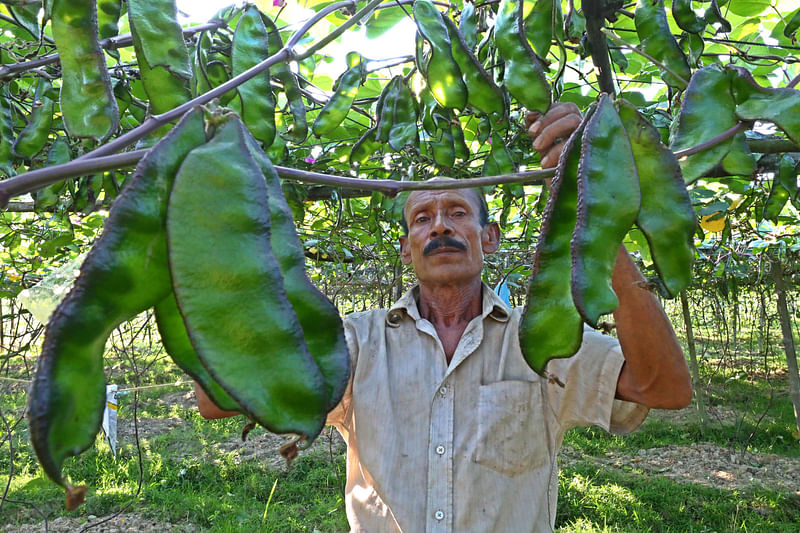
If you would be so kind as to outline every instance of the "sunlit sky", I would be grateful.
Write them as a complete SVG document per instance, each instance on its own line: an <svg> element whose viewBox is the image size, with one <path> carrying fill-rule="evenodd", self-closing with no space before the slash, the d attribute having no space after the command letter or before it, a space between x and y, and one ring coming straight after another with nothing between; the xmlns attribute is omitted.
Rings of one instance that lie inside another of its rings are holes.
<svg viewBox="0 0 800 533"><path fill-rule="evenodd" d="M358 51L368 58L374 60L392 58L414 54L415 45L414 36L416 29L413 19L407 18L399 23L391 30L378 39L370 40L366 38L366 30L363 26L357 30L350 30L343 35L339 44L332 44L325 48L325 52L336 58L334 63L319 66L333 74L334 78L345 69L344 57L348 51ZM199 2L195 0L177 0L180 20L182 24L193 22L199 23L207 21L222 8L232 4L241 5L244 0L207 0ZM301 6L307 2L286 0L286 5L283 9L281 19L301 22L314 15L313 11ZM273 0L263 0L255 2L263 9L267 9L268 14L274 15L279 8L272 8ZM310 34L315 35L313 28Z"/></svg>

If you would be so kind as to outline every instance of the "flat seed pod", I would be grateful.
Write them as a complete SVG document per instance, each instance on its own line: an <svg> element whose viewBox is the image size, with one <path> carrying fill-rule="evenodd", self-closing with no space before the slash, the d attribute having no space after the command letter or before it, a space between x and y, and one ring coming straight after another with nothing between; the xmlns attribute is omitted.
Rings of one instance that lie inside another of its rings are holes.
<svg viewBox="0 0 800 533"><path fill-rule="evenodd" d="M572 301L570 272L571 268L570 239L576 224L578 166L581 152L581 137L587 121L592 112L591 108L580 125L566 142L557 167L555 177L552 181L535 254L525 306L519 328L520 347L527 363L533 370L542 375L548 362L555 358L569 357L575 354L581 346L583 333L583 321Z"/></svg>
<svg viewBox="0 0 800 533"><path fill-rule="evenodd" d="M394 112L400 92L400 87L403 83L403 77L399 75L394 77L390 81L384 88L379 97L376 108L376 115L377 119L376 126L376 138L378 142L384 143L388 142L393 123L395 113Z"/></svg>
<svg viewBox="0 0 800 533"><path fill-rule="evenodd" d="M662 79L669 85L674 87L685 88L691 74L687 59L670 30L664 6L664 0L640 0L635 11L635 24L637 33L644 51L667 66L671 71L661 70Z"/></svg>
<svg viewBox="0 0 800 533"><path fill-rule="evenodd" d="M162 114L192 99L189 84L192 74L188 53L183 40L181 28L177 21L176 7L174 0L128 0L128 13L136 56L139 63L142 82L149 99L151 114Z"/></svg>
<svg viewBox="0 0 800 533"><path fill-rule="evenodd" d="M505 115L505 102L502 92L480 63L477 58L464 40L453 20L446 16L442 16L449 35L452 54L463 76L468 91L467 98L468 104L482 113Z"/></svg>
<svg viewBox="0 0 800 533"><path fill-rule="evenodd" d="M630 143L617 113L609 97L603 93L600 98L597 109L586 124L582 138L581 155L578 172L578 189L577 222L571 243L572 263L572 294L575 305L584 320L592 327L596 327L600 316L615 310L618 305L618 299L611 286L611 279L619 248L625 236L637 217L640 206L640 194L639 181Z"/></svg>
<svg viewBox="0 0 800 533"><path fill-rule="evenodd" d="M61 194L66 188L66 181L49 185L35 192L34 195L35 206L39 209L43 210L54 207L58 204ZM69 144L63 136L59 136L51 145L47 155L46 166L51 166L63 164L69 162L72 156Z"/></svg>
<svg viewBox="0 0 800 533"><path fill-rule="evenodd" d="M40 152L45 146L53 120L54 101L46 95L52 88L52 84L45 78L39 78L35 92L34 99L28 123L18 136L14 143L13 150L18 157L31 158Z"/></svg>
<svg viewBox="0 0 800 533"><path fill-rule="evenodd" d="M274 141L276 132L275 117L275 98L271 86L269 69L238 86L242 110L241 117L253 134L264 146L269 147ZM268 33L260 12L256 6L250 5L240 18L234 34L232 46L232 72L235 77L269 57Z"/></svg>
<svg viewBox="0 0 800 533"><path fill-rule="evenodd" d="M693 237L696 230L697 220L675 155L662 143L659 131L628 102L619 101L618 112L630 142L639 178L641 193L641 207L635 223L647 238L654 265L670 296L674 298L690 284L695 253Z"/></svg>
<svg viewBox="0 0 800 533"><path fill-rule="evenodd" d="M381 143L377 142L376 137L377 128L373 127L366 131L356 142L353 146L350 155L349 160L351 167L359 166L366 162L370 157L381 149Z"/></svg>
<svg viewBox="0 0 800 533"><path fill-rule="evenodd" d="M448 33L441 14L430 0L416 0L413 9L413 15L420 33L431 45L432 53L425 72L427 82L435 99L444 107L462 109L467 104L467 87L464 82L461 71L452 54L452 47Z"/></svg>
<svg viewBox="0 0 800 533"><path fill-rule="evenodd" d="M394 105L392 120L392 124L389 134L388 142L391 148L397 151L401 150L408 145L418 146L418 129L417 122L418 114L417 105L412 92L401 77L397 89L397 93Z"/></svg>
<svg viewBox="0 0 800 533"><path fill-rule="evenodd" d="M184 322L177 305L174 294L171 293L155 306L155 315L157 326L164 348L174 363L197 382L215 405L223 410L234 411L242 410L239 404L216 382L203 365L192 345L185 328Z"/></svg>
<svg viewBox="0 0 800 533"><path fill-rule="evenodd" d="M702 33L706 26L706 21L702 18L697 16L694 12L692 6L692 0L673 0L672 5L672 14L675 21L681 29L689 33L698 34Z"/></svg>
<svg viewBox="0 0 800 533"><path fill-rule="evenodd" d="M303 142L308 134L308 127L305 106L296 76L291 71L287 63L278 63L271 68L273 76L282 83L284 92L287 98L293 121L292 125L287 135L288 139L297 143ZM268 32L269 54L274 55L282 49L283 43L280 33L273 20L265 15L261 15Z"/></svg>
<svg viewBox="0 0 800 533"><path fill-rule="evenodd" d="M9 97L8 84L0 86L0 171L8 177L12 176L16 173L12 164L14 159L13 152L14 134L11 102Z"/></svg>
<svg viewBox="0 0 800 533"><path fill-rule="evenodd" d="M359 54L350 52L347 57L354 57L355 64L351 65L336 81L333 88L334 93L317 116L312 126L313 133L318 136L328 135L337 129L349 112L365 75L365 61Z"/></svg>
<svg viewBox="0 0 800 533"><path fill-rule="evenodd" d="M205 141L204 124L201 110L188 112L171 132L142 159L129 183L112 207L103 232L85 259L73 288L53 313L48 324L29 399L28 417L32 444L45 473L58 484L66 485L61 475L61 468L65 458L77 455L93 444L100 427L105 399L105 379L103 365L103 351L108 335L119 324L160 302L171 291L164 226L168 193L177 168L188 152Z"/></svg>
<svg viewBox="0 0 800 533"><path fill-rule="evenodd" d="M509 93L530 111L538 111L545 114L551 103L551 89L544 72L543 66L528 42L524 32L522 0L501 0L494 30L494 37L496 45L506 62L503 81Z"/></svg>
<svg viewBox="0 0 800 533"><path fill-rule="evenodd" d="M274 433L295 433L310 439L317 436L324 424L328 398L322 376L307 349L299 321L287 298L279 265L272 251L268 195L263 175L248 151L247 144L236 121L230 120L219 127L210 141L187 156L178 171L169 200L167 227L170 272L177 301L193 346L211 375L237 402L248 416Z"/></svg>
<svg viewBox="0 0 800 533"><path fill-rule="evenodd" d="M52 0L50 6L52 35L58 49L62 71L62 83L60 93L60 107L63 117L64 126L71 136L105 139L117 129L119 122L119 113L107 69L104 54L99 44L96 7L96 3L83 0Z"/></svg>
<svg viewBox="0 0 800 533"><path fill-rule="evenodd" d="M300 322L308 349L323 377L327 400L326 410L332 410L340 401L348 382L350 373L350 361L341 318L338 310L328 298L313 285L306 275L304 250L296 230L291 210L284 196L278 176L270 160L257 144L246 128L241 127L242 134L247 141L250 152L264 175L269 196L272 249L280 267L287 296Z"/></svg>

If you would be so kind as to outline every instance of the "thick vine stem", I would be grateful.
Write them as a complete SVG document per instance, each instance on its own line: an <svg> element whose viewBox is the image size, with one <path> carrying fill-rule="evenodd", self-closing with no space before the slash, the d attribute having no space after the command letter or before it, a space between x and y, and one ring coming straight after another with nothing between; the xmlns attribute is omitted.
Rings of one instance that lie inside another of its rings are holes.
<svg viewBox="0 0 800 533"><path fill-rule="evenodd" d="M613 75L607 43L604 32L605 14L604 10L605 6L605 1L594 1L584 2L582 7L586 18L586 29L587 37L590 47L591 57L597 71L598 80L601 91L613 96L616 94Z"/></svg>

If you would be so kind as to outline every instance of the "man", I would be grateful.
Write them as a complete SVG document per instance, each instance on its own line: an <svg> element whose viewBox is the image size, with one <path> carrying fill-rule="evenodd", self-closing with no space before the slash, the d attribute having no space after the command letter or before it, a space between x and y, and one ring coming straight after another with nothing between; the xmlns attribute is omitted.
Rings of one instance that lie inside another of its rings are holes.
<svg viewBox="0 0 800 533"><path fill-rule="evenodd" d="M623 248L619 253L612 283L621 303L615 316L619 341L587 329L581 350L572 358L551 361L548 372L559 379L544 380L530 370L521 355L517 335L521 309L511 310L480 280L484 254L498 250L500 235L498 224L488 222L484 197L473 190L417 191L409 195L403 212L407 234L400 238L402 262L413 267L419 282L390 309L351 314L344 321L353 364L350 384L340 405L329 414L328 422L337 428L348 445L346 495L347 516L354 532L490 532L550 531L554 527L557 492L556 455L565 432L572 427L593 424L622 434L637 428L650 408L680 408L689 403L691 392L687 365L673 331L656 298L639 283L644 280ZM529 132L545 166L555 166L562 147L559 138L567 138L581 119L576 106L557 104L544 116L528 115ZM200 412L209 417L218 415L199 394Z"/></svg>

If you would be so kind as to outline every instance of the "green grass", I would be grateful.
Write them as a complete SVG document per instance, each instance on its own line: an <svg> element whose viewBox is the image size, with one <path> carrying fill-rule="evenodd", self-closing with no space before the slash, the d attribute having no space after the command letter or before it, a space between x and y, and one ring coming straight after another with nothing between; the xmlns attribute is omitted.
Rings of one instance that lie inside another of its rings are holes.
<svg viewBox="0 0 800 533"><path fill-rule="evenodd" d="M676 483L659 476L643 476L638 474L599 469L587 461L561 470L559 478L559 502L557 516L557 532L673 532L677 533L702 532L743 532L796 533L800 519L800 496L761 489L744 492L716 489L694 484Z"/></svg>

